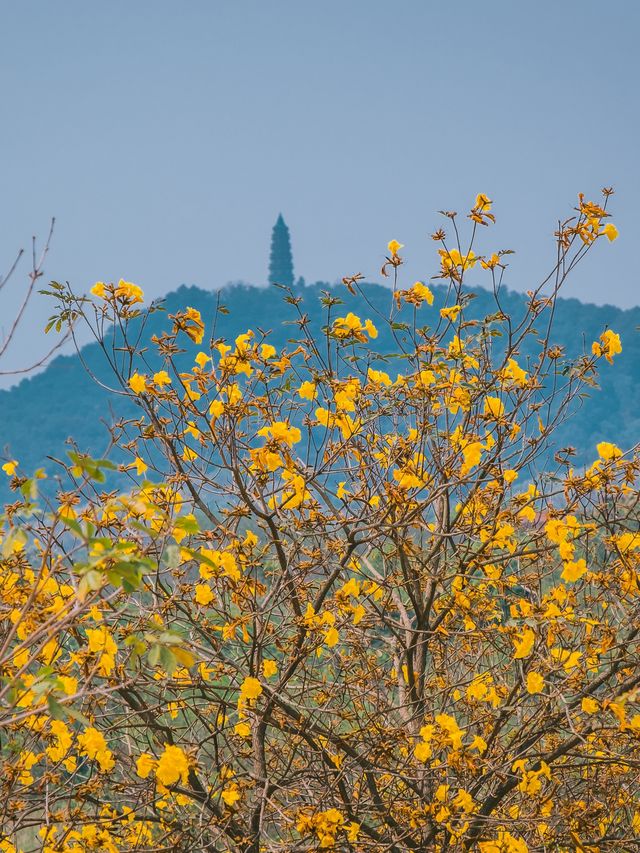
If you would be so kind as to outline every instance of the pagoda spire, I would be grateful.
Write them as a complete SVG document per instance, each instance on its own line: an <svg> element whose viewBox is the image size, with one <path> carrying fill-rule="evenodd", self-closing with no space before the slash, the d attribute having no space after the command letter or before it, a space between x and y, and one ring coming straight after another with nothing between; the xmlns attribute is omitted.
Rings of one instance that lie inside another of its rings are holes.
<svg viewBox="0 0 640 853"><path fill-rule="evenodd" d="M272 232L269 268L269 283L275 283L292 287L294 283L294 273L289 230L281 214L279 214Z"/></svg>

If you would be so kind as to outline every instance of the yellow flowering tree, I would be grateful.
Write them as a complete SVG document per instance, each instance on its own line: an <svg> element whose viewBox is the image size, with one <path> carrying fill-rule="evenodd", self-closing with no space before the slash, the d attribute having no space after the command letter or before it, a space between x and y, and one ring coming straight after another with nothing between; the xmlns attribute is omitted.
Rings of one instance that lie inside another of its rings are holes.
<svg viewBox="0 0 640 853"><path fill-rule="evenodd" d="M361 316L328 295L323 338L312 338L298 297L287 297L300 333L283 351L254 329L224 342L192 307L167 318L167 332L155 339L161 370L133 330L143 295L135 285L99 283L92 289L97 332L117 323L128 358L115 362L120 389L139 405L139 417L118 427L140 485L127 494L101 491L94 460L72 459L73 490L62 496L55 517L42 518L39 534L4 559L21 584L40 553L54 578L60 560L70 573L63 600L85 608L48 657L4 658L6 677L24 685L8 713L2 797L9 815L4 850L32 830L40 833L30 849L53 851L107 850L276 851L329 849L362 851L449 850L511 851L629 849L640 830L637 751L640 734L638 455L604 441L593 449L593 465L577 470L568 451L557 451L549 473L541 471L555 428L594 379L602 359L614 361L623 343L608 329L574 361L564 359L553 335L554 300L567 275L599 239L617 236L603 205L584 201L557 232L557 263L546 284L529 293L527 315L516 322L499 308L507 253L482 247L486 227L494 223L491 199L480 193L469 214L468 237L454 212L433 236L439 250L436 277L448 285L447 304L436 311L428 283L401 284L402 244L392 239L382 272L393 280L387 312ZM43 704L28 680L43 668L88 686ZM496 311L480 321L468 318L470 270L494 291ZM375 341L384 326L398 344L393 352L377 352ZM7 537L29 504L20 500L6 517ZM66 292L62 305L90 316L89 304ZM368 297L358 275L344 280L347 290ZM48 607L40 593L23 608ZM189 370L180 361L197 345Z"/></svg>

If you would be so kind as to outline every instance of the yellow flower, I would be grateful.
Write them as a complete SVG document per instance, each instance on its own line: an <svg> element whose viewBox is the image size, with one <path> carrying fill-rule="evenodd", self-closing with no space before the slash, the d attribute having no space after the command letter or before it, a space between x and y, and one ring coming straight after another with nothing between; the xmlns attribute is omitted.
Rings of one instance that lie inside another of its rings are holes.
<svg viewBox="0 0 640 853"><path fill-rule="evenodd" d="M118 285L115 290L115 296L123 299L123 300L132 304L143 302L144 295L142 289L138 286L130 282L127 282L120 278Z"/></svg>
<svg viewBox="0 0 640 853"><path fill-rule="evenodd" d="M467 268L472 268L477 262L477 258L471 249L466 255L462 255L457 249L445 250L438 250L441 260L442 274L446 276L451 276L458 279L457 266L463 270Z"/></svg>
<svg viewBox="0 0 640 853"><path fill-rule="evenodd" d="M368 380L369 382L381 385L390 386L392 383L392 381L388 374L384 371L379 371L369 367L368 370Z"/></svg>
<svg viewBox="0 0 640 853"><path fill-rule="evenodd" d="M2 469L5 474L10 477L14 476L16 471L16 467L18 466L18 462L16 460L12 460L2 465Z"/></svg>
<svg viewBox="0 0 640 853"><path fill-rule="evenodd" d="M590 714L596 713L599 709L599 703L592 698L588 697L583 697L581 704L581 708L583 712Z"/></svg>
<svg viewBox="0 0 640 853"><path fill-rule="evenodd" d="M245 358L249 352L251 346L250 342L254 335L252 330L249 329L248 331L239 335L235 339L235 344L236 348L235 355L240 357Z"/></svg>
<svg viewBox="0 0 640 853"><path fill-rule="evenodd" d="M618 229L616 227L613 223L608 223L603 227L603 232L607 237L610 241L614 241L619 235Z"/></svg>
<svg viewBox="0 0 640 853"><path fill-rule="evenodd" d="M247 676L240 687L241 698L245 699L253 700L258 698L264 690L258 679L250 676Z"/></svg>
<svg viewBox="0 0 640 853"><path fill-rule="evenodd" d="M150 772L156 767L156 761L147 753L142 753L138 758L136 764L136 772L139 777L145 779L149 776Z"/></svg>
<svg viewBox="0 0 640 853"><path fill-rule="evenodd" d="M562 664L566 672L568 673L577 666L582 656L582 652L578 651L573 651L559 647L555 647L551 649L551 655Z"/></svg>
<svg viewBox="0 0 640 853"><path fill-rule="evenodd" d="M483 212L487 212L491 209L492 203L488 196L480 192L476 197L474 208L476 209L480 208Z"/></svg>
<svg viewBox="0 0 640 853"><path fill-rule="evenodd" d="M461 305L455 305L447 308L440 309L440 314L444 319L448 319L454 323L461 309Z"/></svg>
<svg viewBox="0 0 640 853"><path fill-rule="evenodd" d="M117 645L109 629L106 625L101 625L103 626L93 629L86 628L86 634L88 642L88 648L90 652L95 654L99 653L111 655L115 655L117 651Z"/></svg>
<svg viewBox="0 0 640 853"><path fill-rule="evenodd" d="M349 490L345 487L346 481L342 481L338 483L338 488L336 492L336 497L340 500L344 499L348 495L350 494Z"/></svg>
<svg viewBox="0 0 640 853"><path fill-rule="evenodd" d="M459 749L462 745L463 730L459 726L454 716L443 713L435 716L435 722L446 732L450 739L454 749Z"/></svg>
<svg viewBox="0 0 640 853"><path fill-rule="evenodd" d="M615 540L617 546L622 554L631 549L640 549L640 534L627 532L616 537Z"/></svg>
<svg viewBox="0 0 640 853"><path fill-rule="evenodd" d="M515 481L518 477L518 472L512 469L508 469L503 472L503 477L505 481L509 484Z"/></svg>
<svg viewBox="0 0 640 853"><path fill-rule="evenodd" d="M214 594L208 584L203 583L195 585L195 601L199 604L205 606L209 604L214 598Z"/></svg>
<svg viewBox="0 0 640 853"><path fill-rule="evenodd" d="M424 300L430 305L432 305L434 300L434 296L430 288L418 280L406 293L404 297L405 301L420 306Z"/></svg>
<svg viewBox="0 0 640 853"><path fill-rule="evenodd" d="M261 428L256 432L259 436L272 439L277 442L282 442L292 447L294 443L298 443L301 439L301 433L299 428L290 426L287 422L283 421L272 422L270 426Z"/></svg>
<svg viewBox="0 0 640 853"><path fill-rule="evenodd" d="M244 547L251 549L257 545L259 540L257 535L251 530L247 530L245 536L244 542L243 543Z"/></svg>
<svg viewBox="0 0 640 853"><path fill-rule="evenodd" d="M357 837L360 830L360 824L352 821L343 828L347 834L347 840L352 843L357 841Z"/></svg>
<svg viewBox="0 0 640 853"><path fill-rule="evenodd" d="M487 743L482 737L475 735L468 749L475 749L481 754L485 752L487 748Z"/></svg>
<svg viewBox="0 0 640 853"><path fill-rule="evenodd" d="M19 778L20 785L28 786L34 783L34 778L30 771L33 766L37 763L40 757L31 751L22 752L19 762L21 770Z"/></svg>
<svg viewBox="0 0 640 853"><path fill-rule="evenodd" d="M541 692L544 688L544 679L540 673L534 671L530 671L527 676L527 691L531 694L535 694Z"/></svg>
<svg viewBox="0 0 640 853"><path fill-rule="evenodd" d="M141 458L136 456L133 463L129 467L136 467L136 474L139 476L143 474L148 470L148 466L146 464Z"/></svg>
<svg viewBox="0 0 640 853"><path fill-rule="evenodd" d="M213 400L209 407L209 413L213 422L215 420L223 414L225 406L223 402L219 400Z"/></svg>
<svg viewBox="0 0 640 853"><path fill-rule="evenodd" d="M599 455L604 461L610 461L618 458L623 455L621 450L614 444L607 442L600 442L596 448Z"/></svg>
<svg viewBox="0 0 640 853"><path fill-rule="evenodd" d="M344 326L348 329L356 329L360 328L361 322L360 318L350 310L346 317L338 317L335 323L339 323Z"/></svg>
<svg viewBox="0 0 640 853"><path fill-rule="evenodd" d="M330 648L335 647L339 641L339 636L338 632L335 627L332 626L326 633L324 639L325 644Z"/></svg>
<svg viewBox="0 0 640 853"><path fill-rule="evenodd" d="M277 351L275 347L269 344L261 344L261 357L266 360L275 356Z"/></svg>
<svg viewBox="0 0 640 853"><path fill-rule="evenodd" d="M475 803L472 796L464 789L460 789L453 801L453 804L462 811L470 814L475 808Z"/></svg>
<svg viewBox="0 0 640 853"><path fill-rule="evenodd" d="M171 379L169 375L164 369L154 374L153 379L155 384L161 387L165 385L171 384Z"/></svg>
<svg viewBox="0 0 640 853"><path fill-rule="evenodd" d="M500 418L504 413L504 405L500 398L491 396L487 396L484 400L484 414L496 419Z"/></svg>
<svg viewBox="0 0 640 853"><path fill-rule="evenodd" d="M367 332L370 338L374 339L378 337L378 331L374 324L373 324L371 320L367 319L364 324L364 328Z"/></svg>
<svg viewBox="0 0 640 853"><path fill-rule="evenodd" d="M509 831L502 829L497 832L496 840L481 841L478 846L479 853L528 853L529 849L524 840L511 834Z"/></svg>
<svg viewBox="0 0 640 853"><path fill-rule="evenodd" d="M482 454L483 446L481 442L475 441L477 442L471 442L463 447L462 451L464 460L460 470L460 473L464 476L468 473L475 467L480 464Z"/></svg>
<svg viewBox="0 0 640 853"><path fill-rule="evenodd" d="M565 563L561 577L563 581L574 582L582 577L587 572L587 566L585 560L582 558L576 561L570 561Z"/></svg>
<svg viewBox="0 0 640 853"><path fill-rule="evenodd" d="M81 747L81 753L91 759L97 760L103 773L113 768L114 764L111 751L107 747L103 734L93 727L89 727L81 734L77 738L79 746Z"/></svg>
<svg viewBox="0 0 640 853"><path fill-rule="evenodd" d="M505 383L513 383L522 388L527 382L527 373L521 368L516 360L512 358L509 358L506 366L500 373L500 380Z"/></svg>
<svg viewBox="0 0 640 853"><path fill-rule="evenodd" d="M183 331L189 336L194 343L201 344L204 336L205 327L200 314L198 310L188 306L185 312L181 312L175 316L174 328L174 332Z"/></svg>
<svg viewBox="0 0 640 853"><path fill-rule="evenodd" d="M189 764L187 756L180 747L172 745L166 745L164 750L158 762L156 770L156 777L162 784L168 786L180 781L183 785L187 785L189 770Z"/></svg>
<svg viewBox="0 0 640 853"><path fill-rule="evenodd" d="M278 671L278 667L276 662L272 660L265 659L262 665L263 675L267 678L274 676Z"/></svg>
<svg viewBox="0 0 640 853"><path fill-rule="evenodd" d="M468 685L466 692L467 699L474 699L481 701L487 695L489 688L487 683L481 676L476 678Z"/></svg>
<svg viewBox="0 0 640 853"><path fill-rule="evenodd" d="M96 282L94 286L91 288L90 293L94 295L99 298L104 299L106 298L105 286L104 282Z"/></svg>
<svg viewBox="0 0 640 853"><path fill-rule="evenodd" d="M223 552L205 548L201 548L200 552L207 562L201 562L199 567L200 577L206 580L210 578L215 574L220 574L220 569L222 574L234 580L239 580L241 576L234 555L228 552Z"/></svg>
<svg viewBox="0 0 640 853"><path fill-rule="evenodd" d="M227 397L229 407L237 404L242 398L242 392L240 388L237 383L233 383L228 385L221 389L221 393L224 393Z"/></svg>
<svg viewBox="0 0 640 853"><path fill-rule="evenodd" d="M388 243L388 250L393 256L397 256L400 249L404 247L404 244L399 243L395 238Z"/></svg>
<svg viewBox="0 0 640 853"><path fill-rule="evenodd" d="M432 748L430 744L426 741L420 741L415 747L414 751L414 755L418 761L425 762L432 756Z"/></svg>
<svg viewBox="0 0 640 853"><path fill-rule="evenodd" d="M301 399L313 400L316 398L317 394L316 384L314 382L306 381L299 386L297 392Z"/></svg>
<svg viewBox="0 0 640 853"><path fill-rule="evenodd" d="M315 412L316 419L320 425L328 427L333 426L334 419L328 410L322 407L318 407Z"/></svg>
<svg viewBox="0 0 640 853"><path fill-rule="evenodd" d="M241 737L246 738L251 735L251 729L249 724L243 721L236 724L234 728L235 733Z"/></svg>
<svg viewBox="0 0 640 853"><path fill-rule="evenodd" d="M223 789L221 793L221 797L228 806L234 805L240 798L240 792L236 783L232 783Z"/></svg>
<svg viewBox="0 0 640 853"><path fill-rule="evenodd" d="M611 364L613 363L613 356L622 352L622 347L619 335L608 328L600 337L600 342L593 342L592 347L592 354L599 356L604 355L607 361Z"/></svg>
<svg viewBox="0 0 640 853"><path fill-rule="evenodd" d="M334 322L332 333L335 337L342 339L352 337L363 343L367 340L364 332L366 331L370 338L377 338L378 332L372 321L368 320L363 324L359 316L355 315L353 312L349 312L345 317L338 317Z"/></svg>
<svg viewBox="0 0 640 853"><path fill-rule="evenodd" d="M485 269L493 269L499 264L500 260L500 256L494 252L489 259L490 260L482 259L480 260L481 266Z"/></svg>
<svg viewBox="0 0 640 853"><path fill-rule="evenodd" d="M514 659L523 659L528 657L532 652L535 640L535 632L529 627L525 627L520 637L515 640L514 641L515 648Z"/></svg>
<svg viewBox="0 0 640 853"><path fill-rule="evenodd" d="M64 759L72 744L72 737L71 733L66 725L63 721L56 720L52 720L50 725L51 733L56 739L55 745L50 746L46 749L46 753L53 762L58 762Z"/></svg>
<svg viewBox="0 0 640 853"><path fill-rule="evenodd" d="M200 344L204 336L204 324L199 311L190 307L187 307L186 315L187 319L191 321L191 326L186 330L188 334L196 344Z"/></svg>
<svg viewBox="0 0 640 853"><path fill-rule="evenodd" d="M147 380L145 373L141 375L136 371L129 380L129 385L134 392L134 393L139 394L145 391Z"/></svg>

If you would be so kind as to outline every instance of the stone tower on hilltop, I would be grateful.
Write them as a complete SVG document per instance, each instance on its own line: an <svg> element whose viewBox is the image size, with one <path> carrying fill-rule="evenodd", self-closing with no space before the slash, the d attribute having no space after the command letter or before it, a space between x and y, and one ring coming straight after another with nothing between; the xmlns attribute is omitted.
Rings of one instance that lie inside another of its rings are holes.
<svg viewBox="0 0 640 853"><path fill-rule="evenodd" d="M280 213L272 232L268 284L276 283L292 287L294 283L293 261L292 256L289 230Z"/></svg>

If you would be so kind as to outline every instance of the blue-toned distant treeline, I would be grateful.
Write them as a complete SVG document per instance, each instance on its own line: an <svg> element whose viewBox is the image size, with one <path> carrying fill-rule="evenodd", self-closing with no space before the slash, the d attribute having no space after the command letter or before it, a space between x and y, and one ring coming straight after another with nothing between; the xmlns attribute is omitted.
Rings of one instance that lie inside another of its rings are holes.
<svg viewBox="0 0 640 853"><path fill-rule="evenodd" d="M100 347L92 343L81 350L82 359L75 355L56 357L44 371L0 393L0 447L3 456L19 459L21 472L27 474L41 466L52 476L58 467L46 457L66 457L67 441L72 436L80 451L101 457L110 450L107 425L125 417L135 417L138 410L127 398L107 390L118 386ZM605 364L601 374L601 390L593 389L572 418L557 431L554 447L574 446L577 451L576 464L595 459L595 445L604 438L626 449L639 441L640 431L640 308L624 310L609 306L595 306L572 299L558 299L551 343L563 345L569 358L587 350L607 326L621 335L623 350L612 367ZM150 316L142 338L149 344L148 356L151 371L161 367L150 338L172 327L167 315L190 306L199 309L210 335L215 320L215 337L232 338L248 329L271 331L270 342L280 349L299 334L296 309L284 302L285 292L277 287L261 288L237 284L228 286L219 293L183 286L168 295L163 303L164 309ZM327 316L321 295L328 290L346 303L331 310L334 317L351 310L375 321L381 335L368 346L380 354L399 351L388 327L375 316L376 309L388 317L391 299L390 289L373 284L365 285L366 299L349 295L344 287L319 283L297 289L296 296L302 297L301 310L309 316L308 332L318 338ZM479 288L465 315L480 318L497 311L492 293ZM523 316L527 298L513 291L503 290L500 296L502 310L514 317ZM419 324L433 324L437 318L437 308L444 303L445 287L433 287L437 302L430 308L425 305L419 311ZM189 371L196 350L205 349L206 339L201 347L190 347L182 365ZM10 499L6 479L0 483L0 498ZM409 308L401 319L412 320L414 310ZM526 367L527 350L522 353L521 364ZM227 314L217 310L219 303L225 306Z"/></svg>

